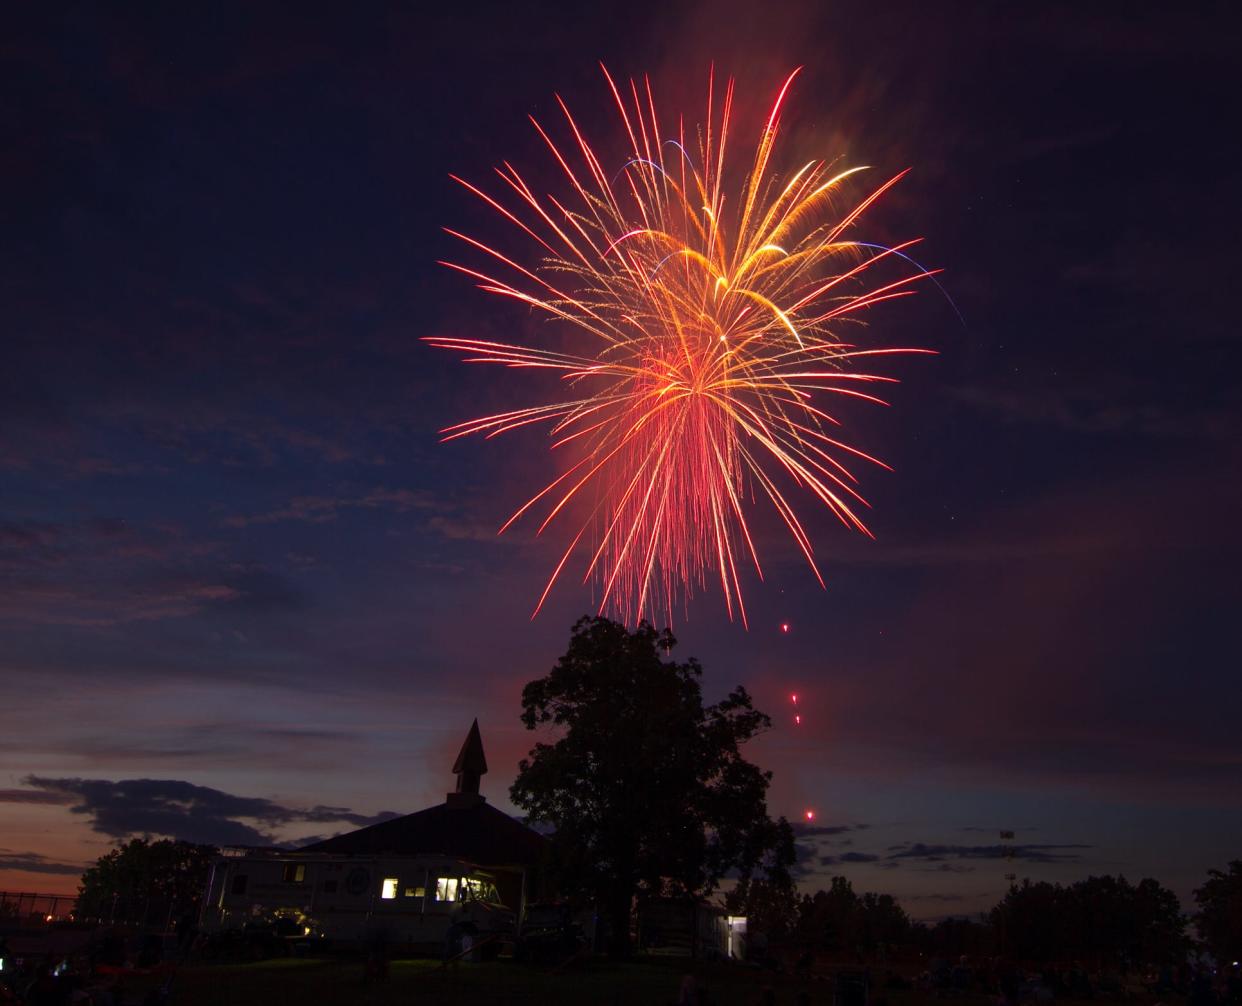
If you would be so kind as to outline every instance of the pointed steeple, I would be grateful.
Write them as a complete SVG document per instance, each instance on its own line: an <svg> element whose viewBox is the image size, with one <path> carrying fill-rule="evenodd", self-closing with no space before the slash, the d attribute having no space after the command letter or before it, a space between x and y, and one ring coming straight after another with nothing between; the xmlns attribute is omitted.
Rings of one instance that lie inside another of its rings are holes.
<svg viewBox="0 0 1242 1006"><path fill-rule="evenodd" d="M455 804L474 801L462 801L460 797L471 796L480 802L484 799L479 793L481 776L488 771L480 733L477 718L473 722L460 750L452 770L457 775L456 792L450 796L450 802Z"/></svg>

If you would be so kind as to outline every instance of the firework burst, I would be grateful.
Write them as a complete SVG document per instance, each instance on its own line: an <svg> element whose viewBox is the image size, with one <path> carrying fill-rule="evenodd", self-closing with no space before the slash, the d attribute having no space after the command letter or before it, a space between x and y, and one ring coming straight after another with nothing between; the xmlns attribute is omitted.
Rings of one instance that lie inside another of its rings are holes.
<svg viewBox="0 0 1242 1006"><path fill-rule="evenodd" d="M764 574L746 514L764 499L774 507L821 585L823 580L807 530L795 510L791 487L814 497L848 527L870 535L857 510L865 505L851 463L884 464L837 438L838 420L825 408L834 395L884 404L870 389L895 379L856 370L865 358L923 350L866 347L839 337L845 326L874 304L912 294L912 283L932 275L906 254L915 240L890 248L850 237L860 216L902 176L891 178L844 212L837 209L842 182L864 168L836 170L826 162L810 162L784 178L768 171L785 99L798 70L786 78L762 129L754 159L733 203L726 198L726 153L735 94L730 80L720 95L709 77L706 123L689 139L683 120L670 132L657 113L649 81L619 87L604 68L629 150L606 170L564 102L557 99L573 141L563 148L531 117L566 180L566 196L539 195L508 162L495 170L506 190L500 197L453 177L523 234L535 256L525 264L472 237L450 230L484 265L443 264L475 279L483 291L513 299L577 332L581 352L452 337L429 337L430 344L463 353L467 361L558 372L565 390L549 402L463 422L442 430L445 441L477 433L490 437L535 424L547 425L552 449L570 453L561 474L514 512L500 532L528 514L540 519L538 531L574 516L566 545L535 607L536 614L576 553L600 588L601 608L634 619L718 582L729 614L746 620L741 571L748 565ZM881 262L901 267L901 276L876 280Z"/></svg>

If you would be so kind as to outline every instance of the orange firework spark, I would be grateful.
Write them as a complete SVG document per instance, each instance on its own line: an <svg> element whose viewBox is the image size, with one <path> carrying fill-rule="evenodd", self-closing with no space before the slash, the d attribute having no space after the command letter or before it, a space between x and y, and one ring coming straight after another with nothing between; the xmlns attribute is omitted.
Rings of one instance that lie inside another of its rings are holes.
<svg viewBox="0 0 1242 1006"><path fill-rule="evenodd" d="M513 513L501 533L538 504L545 508L540 533L573 504L585 511L535 607L536 614L577 548L586 554L585 583L595 577L601 588L601 606L634 618L718 579L729 615L747 621L738 568L747 560L763 575L746 512L760 498L772 503L822 586L810 539L782 482L806 489L848 526L870 535L854 508L865 503L846 464L851 458L884 464L828 434L839 422L822 407L827 394L885 403L861 388L895 379L853 370L859 358L922 350L863 348L839 338L834 330L881 301L909 295L913 281L933 276L905 254L915 241L888 248L846 236L863 212L902 176L896 175L842 215L832 208L843 181L863 168L835 171L825 162L810 162L784 179L768 172L784 100L798 70L785 80L760 135L757 151L735 206L726 203L726 149L735 90L731 79L719 100L709 77L707 122L692 145L681 120L672 134L662 127L648 80L620 89L604 68L629 148L617 170L606 170L563 101L557 99L573 139L563 151L539 122L530 118L566 177L571 197L540 196L508 162L496 172L509 190L507 203L453 176L538 246L538 260L527 266L472 237L448 231L493 264L491 268L442 263L477 280L480 287L575 327L584 344L581 353L455 337L428 338L436 346L463 352L468 361L558 371L570 392L547 403L462 422L443 430L445 441L479 432L490 437L530 424L550 423L551 446L572 452L566 470ZM872 281L874 267L884 261L916 267L895 280Z"/></svg>

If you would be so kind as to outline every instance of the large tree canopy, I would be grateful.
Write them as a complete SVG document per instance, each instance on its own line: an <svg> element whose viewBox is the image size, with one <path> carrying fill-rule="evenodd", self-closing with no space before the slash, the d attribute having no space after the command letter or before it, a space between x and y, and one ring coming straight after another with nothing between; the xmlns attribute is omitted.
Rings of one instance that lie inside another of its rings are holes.
<svg viewBox="0 0 1242 1006"><path fill-rule="evenodd" d="M634 631L605 618L583 618L574 627L569 649L548 675L525 685L522 718L528 729L550 724L558 736L552 743L539 742L521 764L510 797L534 821L555 827L553 845L558 878L564 891L593 899L608 914L616 952L627 947L630 910L635 896L704 896L714 891L727 873L746 878L759 874L791 891L792 831L786 821L769 819L765 799L771 775L744 759L740 748L771 723L740 686L715 705L704 706L700 687L701 667L693 658L681 664L666 658L677 641L643 622Z"/></svg>
<svg viewBox="0 0 1242 1006"><path fill-rule="evenodd" d="M206 886L210 864L219 851L213 847L181 841L132 839L104 855L81 876L78 898L78 915L111 921L145 923L177 919L196 909Z"/></svg>

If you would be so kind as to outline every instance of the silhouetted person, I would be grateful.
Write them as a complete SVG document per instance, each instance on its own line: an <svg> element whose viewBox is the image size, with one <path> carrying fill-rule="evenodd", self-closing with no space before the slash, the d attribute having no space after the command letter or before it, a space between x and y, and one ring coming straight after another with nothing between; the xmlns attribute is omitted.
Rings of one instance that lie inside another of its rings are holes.
<svg viewBox="0 0 1242 1006"><path fill-rule="evenodd" d="M176 928L177 935L178 955L179 960L184 963L189 959L198 934L197 919L195 913L186 913L178 921Z"/></svg>
<svg viewBox="0 0 1242 1006"><path fill-rule="evenodd" d="M366 970L366 981L382 983L387 981L389 976L389 955L387 941L383 935L377 934L371 942L369 949Z"/></svg>
<svg viewBox="0 0 1242 1006"><path fill-rule="evenodd" d="M26 992L26 1000L29 1006L64 1006L67 1002L67 988L54 976L52 964L44 964L39 969L34 981Z"/></svg>
<svg viewBox="0 0 1242 1006"><path fill-rule="evenodd" d="M116 981L106 983L96 985L88 990L90 997L91 1006L121 1006L120 1001L115 993L119 986Z"/></svg>
<svg viewBox="0 0 1242 1006"><path fill-rule="evenodd" d="M1018 972L1012 965L1006 964L1000 974L999 982L1001 997L1006 1004L1012 1004L1018 1001L1020 993L1021 982Z"/></svg>
<svg viewBox="0 0 1242 1006"><path fill-rule="evenodd" d="M1225 984L1225 1001L1231 1006L1239 1006L1242 1002L1242 968L1235 963L1230 969Z"/></svg>
<svg viewBox="0 0 1242 1006"><path fill-rule="evenodd" d="M153 934L148 934L143 941L137 963L139 967L150 968L161 962L163 955L162 946L160 938Z"/></svg>
<svg viewBox="0 0 1242 1006"><path fill-rule="evenodd" d="M1200 968L1195 971L1190 983L1190 989L1187 1001L1188 1006L1215 1006L1216 998L1212 985L1211 976L1207 969Z"/></svg>
<svg viewBox="0 0 1242 1006"><path fill-rule="evenodd" d="M1166 963L1160 967L1155 987L1156 991L1162 993L1174 990L1174 977L1172 968Z"/></svg>
<svg viewBox="0 0 1242 1006"><path fill-rule="evenodd" d="M110 930L105 934L93 956L93 963L120 966L125 963L126 955L125 942L120 933L115 930Z"/></svg>

